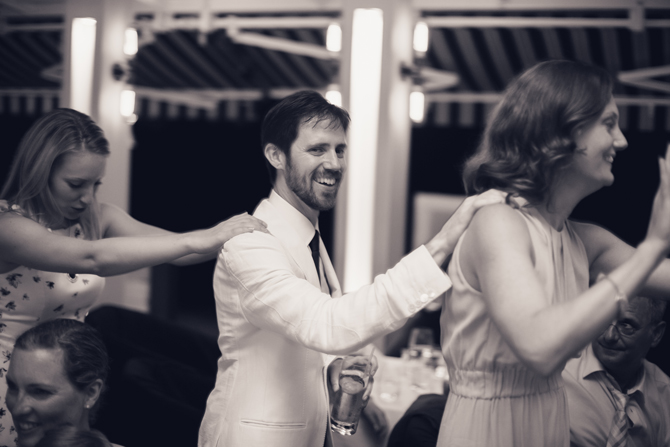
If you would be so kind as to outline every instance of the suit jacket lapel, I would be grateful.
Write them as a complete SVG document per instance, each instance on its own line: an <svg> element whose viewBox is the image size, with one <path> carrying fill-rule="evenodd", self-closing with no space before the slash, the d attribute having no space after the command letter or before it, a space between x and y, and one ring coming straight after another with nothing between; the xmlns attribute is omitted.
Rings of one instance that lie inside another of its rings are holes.
<svg viewBox="0 0 670 447"><path fill-rule="evenodd" d="M296 232L281 215L275 207L265 198L257 207L254 212L254 216L266 222L268 231L278 239L283 245L288 256L290 256L300 268L305 279L315 286L320 288L320 283L308 244L304 244Z"/></svg>

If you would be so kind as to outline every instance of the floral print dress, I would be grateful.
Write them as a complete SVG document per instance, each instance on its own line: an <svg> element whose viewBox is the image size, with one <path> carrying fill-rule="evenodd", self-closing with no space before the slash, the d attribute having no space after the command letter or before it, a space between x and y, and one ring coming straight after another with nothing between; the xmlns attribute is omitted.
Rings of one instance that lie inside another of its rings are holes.
<svg viewBox="0 0 670 447"><path fill-rule="evenodd" d="M7 389L5 376L8 369L14 344L19 335L41 322L58 318L70 318L83 321L89 309L103 290L105 279L95 275L47 272L20 266L13 270L0 274L0 447L16 447L16 431L5 402ZM83 238L82 228L78 223L69 228L69 237ZM7 210L5 201L0 201L0 212Z"/></svg>

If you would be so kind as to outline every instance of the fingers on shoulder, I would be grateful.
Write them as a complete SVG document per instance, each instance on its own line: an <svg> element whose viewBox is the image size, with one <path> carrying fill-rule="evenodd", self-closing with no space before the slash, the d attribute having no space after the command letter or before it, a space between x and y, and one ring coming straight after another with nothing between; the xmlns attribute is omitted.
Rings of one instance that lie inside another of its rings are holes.
<svg viewBox="0 0 670 447"><path fill-rule="evenodd" d="M497 225L503 224L508 225L523 224L523 220L518 211L503 203L496 203L483 207L478 211L473 219L473 224L484 229L489 228L493 228Z"/></svg>
<svg viewBox="0 0 670 447"><path fill-rule="evenodd" d="M260 231L250 231L241 233L231 238L225 243L224 248L227 250L234 250L239 252L252 251L263 249L280 247L280 243L275 237L268 233Z"/></svg>
<svg viewBox="0 0 670 447"><path fill-rule="evenodd" d="M268 263L277 262L278 258L285 257L281 242L275 237L269 233L257 231L239 234L229 239L224 245L220 253L227 261L230 264L254 269L261 268Z"/></svg>
<svg viewBox="0 0 670 447"><path fill-rule="evenodd" d="M485 192L473 197L475 197L476 203L480 204L483 206L496 203L505 203L506 198L508 193L495 189L490 189Z"/></svg>

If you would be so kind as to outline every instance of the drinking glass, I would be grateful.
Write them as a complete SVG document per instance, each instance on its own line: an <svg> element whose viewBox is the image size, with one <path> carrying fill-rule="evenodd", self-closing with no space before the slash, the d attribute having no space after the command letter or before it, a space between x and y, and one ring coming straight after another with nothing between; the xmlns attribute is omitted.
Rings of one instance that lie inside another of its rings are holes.
<svg viewBox="0 0 670 447"><path fill-rule="evenodd" d="M366 403L363 398L369 381L372 363L371 355L357 354L345 356L342 363L342 368L339 374L339 390L335 393L331 415L331 428L335 431L343 435L353 435L356 431L362 410Z"/></svg>

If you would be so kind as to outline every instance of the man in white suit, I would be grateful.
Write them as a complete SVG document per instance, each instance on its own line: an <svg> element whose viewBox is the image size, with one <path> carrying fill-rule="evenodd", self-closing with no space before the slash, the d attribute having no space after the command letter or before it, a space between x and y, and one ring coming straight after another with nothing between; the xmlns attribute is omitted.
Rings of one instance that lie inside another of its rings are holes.
<svg viewBox="0 0 670 447"><path fill-rule="evenodd" d="M346 354L366 345L373 339L399 328L406 320L448 289L452 284L441 266L452 252L456 242L479 207L502 200L502 195L494 192L467 199L434 239L409 254L385 274L377 276L373 284L343 296L334 269L317 231L319 212L333 207L346 165L348 114L315 92L303 91L289 96L271 110L263 122L261 141L273 182L272 193L257 206L254 216L266 222L269 233L253 232L229 240L220 253L214 276L214 282L221 354L215 389L210 394L199 437L199 447L318 447L331 444L326 354Z"/></svg>

